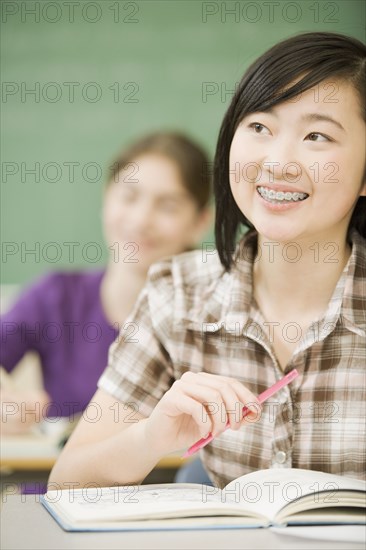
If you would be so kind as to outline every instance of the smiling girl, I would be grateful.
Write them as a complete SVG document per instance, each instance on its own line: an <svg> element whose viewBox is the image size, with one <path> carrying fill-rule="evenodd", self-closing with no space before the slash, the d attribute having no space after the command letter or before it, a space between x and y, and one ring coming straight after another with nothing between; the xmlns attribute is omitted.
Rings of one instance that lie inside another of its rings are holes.
<svg viewBox="0 0 366 550"><path fill-rule="evenodd" d="M108 366L101 378L92 405L101 408L100 421L91 425L82 419L50 476L50 482L123 484L140 483L164 454L184 449L211 431L216 437L200 454L213 481L220 486L241 475L262 468L303 468L362 478L365 474L366 233L365 45L352 38L332 33L304 33L281 42L262 55L246 72L225 115L218 139L214 171L217 255L204 249L163 261L154 267L131 319L138 325L137 341L129 344L122 336L110 349ZM259 411L256 396L295 367L301 375ZM251 408L252 414L243 420L240 414L243 404ZM236 245L238 234L245 227L249 228ZM231 429L224 431L228 419Z"/></svg>

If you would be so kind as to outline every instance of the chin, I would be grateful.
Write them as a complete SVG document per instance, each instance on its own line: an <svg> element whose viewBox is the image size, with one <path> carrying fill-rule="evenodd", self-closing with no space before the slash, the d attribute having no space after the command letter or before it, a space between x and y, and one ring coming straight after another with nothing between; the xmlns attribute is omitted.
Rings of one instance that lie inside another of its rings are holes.
<svg viewBox="0 0 366 550"><path fill-rule="evenodd" d="M282 242L284 243L289 242L293 242L300 238L301 232L297 229L288 227L281 227L281 224L267 224L259 223L254 225L258 233L264 241L268 240L269 241Z"/></svg>

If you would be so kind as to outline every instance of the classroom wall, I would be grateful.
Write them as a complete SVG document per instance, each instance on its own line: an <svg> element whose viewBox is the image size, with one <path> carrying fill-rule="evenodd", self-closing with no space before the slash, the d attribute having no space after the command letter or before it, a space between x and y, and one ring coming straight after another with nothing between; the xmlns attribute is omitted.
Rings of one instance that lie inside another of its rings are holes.
<svg viewBox="0 0 366 550"><path fill-rule="evenodd" d="M312 1L258 1L254 2L146 1L16 1L1 2L2 38L2 100L2 189L1 194L2 284L25 284L44 272L61 269L91 269L103 265L106 259L100 220L101 191L107 168L119 149L145 132L161 129L180 129L199 141L213 155L220 124L236 83L253 60L279 40L304 31L339 31L365 41L365 4L362 0Z"/></svg>

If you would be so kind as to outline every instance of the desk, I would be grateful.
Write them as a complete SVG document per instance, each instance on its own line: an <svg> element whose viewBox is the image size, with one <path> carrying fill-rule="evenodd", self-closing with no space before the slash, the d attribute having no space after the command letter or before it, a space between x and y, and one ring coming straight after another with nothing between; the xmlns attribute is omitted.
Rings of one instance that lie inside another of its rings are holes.
<svg viewBox="0 0 366 550"><path fill-rule="evenodd" d="M11 458L1 458L0 463L0 469L7 469L15 471L23 470L32 471L46 470L50 471L55 463L57 458L57 457L52 458L48 457L43 458L41 457L22 458L15 457ZM174 455L164 457L164 458L159 461L155 468L162 469L171 469L175 470L187 463L186 459L182 460L180 456Z"/></svg>
<svg viewBox="0 0 366 550"><path fill-rule="evenodd" d="M46 484L50 472L57 459L60 452L58 445L59 438L55 437L44 436L37 434L25 434L20 436L6 436L1 439L0 445L1 449L0 470L1 475L0 486L0 493L5 484L13 483L20 485L34 482L41 486ZM163 458L146 478L144 483L164 483L173 482L176 472L187 460L182 460L179 455L170 455Z"/></svg>
<svg viewBox="0 0 366 550"><path fill-rule="evenodd" d="M58 435L52 437L40 434L30 433L13 436L3 436L1 439L1 450L0 467L12 470L26 470L30 471L45 470L51 470L56 461L61 450L58 444L60 439ZM187 460L182 460L180 455L173 454L163 458L156 466L156 468L167 469L179 469Z"/></svg>
<svg viewBox="0 0 366 550"><path fill-rule="evenodd" d="M339 542L348 530L360 532L359 526L335 526L330 528L334 536L334 541L325 541L296 537L290 534L291 527L284 529L284 534L265 529L231 530L219 530L155 532L117 532L69 533L62 530L55 521L41 504L38 495L11 495L3 498L2 512L1 547L7 550L28 550L35 549L40 550L89 549L154 549L185 550L189 548L204 550L227 549L254 549L315 550L364 550L365 544L361 542ZM317 527L308 527L309 533L313 530L324 529ZM361 530L365 531L362 525Z"/></svg>

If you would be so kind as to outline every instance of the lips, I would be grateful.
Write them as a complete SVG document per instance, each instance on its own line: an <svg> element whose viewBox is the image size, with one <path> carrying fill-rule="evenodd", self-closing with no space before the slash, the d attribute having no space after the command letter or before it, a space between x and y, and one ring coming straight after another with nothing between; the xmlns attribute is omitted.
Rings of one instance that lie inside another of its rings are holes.
<svg viewBox="0 0 366 550"><path fill-rule="evenodd" d="M268 187L264 185L258 185L257 190L258 194L265 200L272 203L277 204L282 204L294 202L298 202L306 200L310 196L303 191L293 190L295 189L290 190L288 187L282 186L276 186L276 188Z"/></svg>

